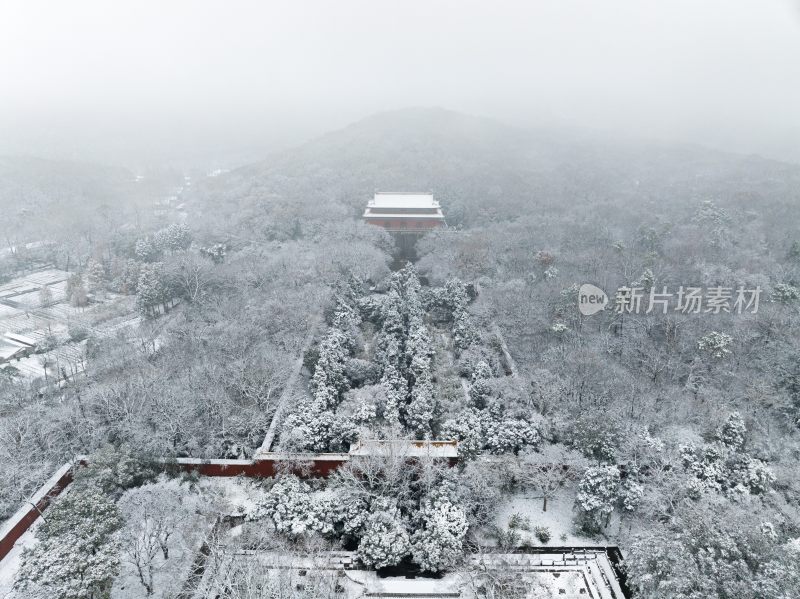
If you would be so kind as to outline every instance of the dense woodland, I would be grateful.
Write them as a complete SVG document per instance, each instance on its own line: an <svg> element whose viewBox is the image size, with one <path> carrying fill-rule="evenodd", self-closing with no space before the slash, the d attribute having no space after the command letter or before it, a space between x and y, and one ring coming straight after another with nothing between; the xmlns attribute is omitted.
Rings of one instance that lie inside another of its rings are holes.
<svg viewBox="0 0 800 599"><path fill-rule="evenodd" d="M59 388L0 375L0 514L7 516L62 463L80 453L122 456L143 464L155 457L251 457L264 438L295 359L303 353L306 365L278 440L281 449L342 452L359 437L456 438L461 442L459 468L403 469L390 462L368 464L368 475L344 469L322 490L288 475L267 483L254 520L271 521L282 543L302 545L312 533L334 546L357 547L363 563L378 568L409 560L430 571L457 567L463 552L476 549L500 494L533 488L543 500L568 482L575 485L574 528L624 550L630 584L640 598L790 598L800 586L800 167L749 156L730 155L698 147L603 139L579 132L530 131L445 111L411 110L378 115L262 162L218 177L200 178L185 193L186 223L153 217L147 199L170 188L180 176L159 172L132 189L133 174L106 168L0 162L0 207L7 252L0 257L0 277L8 279L39 264L52 264L80 275L82 285L134 296L143 321L134 335L88 340L86 374ZM614 314L579 315L576 289L587 282L612 293L619 287L761 287L758 312ZM391 236L358 220L373 190L433 190L450 226L420 240L414 266L397 270ZM108 535L123 526L102 497L86 500L107 516ZM498 346L505 341L516 368L512 376ZM550 462L572 465L569 476L541 466ZM496 542L513 546L509 531L495 531ZM113 563L96 586L107 591ZM293 510L303 525L280 520ZM57 521L42 534L57 534Z"/></svg>

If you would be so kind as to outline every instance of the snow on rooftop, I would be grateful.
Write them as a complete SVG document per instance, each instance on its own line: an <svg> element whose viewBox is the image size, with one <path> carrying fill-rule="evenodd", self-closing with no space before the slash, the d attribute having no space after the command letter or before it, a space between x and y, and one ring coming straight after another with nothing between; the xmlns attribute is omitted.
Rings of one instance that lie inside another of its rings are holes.
<svg viewBox="0 0 800 599"><path fill-rule="evenodd" d="M8 331L5 334L6 342L19 346L20 345L32 347L36 345L37 341L31 338L32 337L25 336Z"/></svg>
<svg viewBox="0 0 800 599"><path fill-rule="evenodd" d="M23 347L17 344L8 343L0 339L0 363L1 363L12 358L23 351Z"/></svg>
<svg viewBox="0 0 800 599"><path fill-rule="evenodd" d="M375 208L396 208L413 209L418 208L422 209L427 208L439 208L439 203L434 198L432 193L391 192L376 192L373 199L369 201L368 206Z"/></svg>
<svg viewBox="0 0 800 599"><path fill-rule="evenodd" d="M425 456L441 458L458 458L457 441L442 441L420 440L415 441L402 439L399 440L364 440L351 445L349 453L353 456L385 455L392 456L421 457Z"/></svg>

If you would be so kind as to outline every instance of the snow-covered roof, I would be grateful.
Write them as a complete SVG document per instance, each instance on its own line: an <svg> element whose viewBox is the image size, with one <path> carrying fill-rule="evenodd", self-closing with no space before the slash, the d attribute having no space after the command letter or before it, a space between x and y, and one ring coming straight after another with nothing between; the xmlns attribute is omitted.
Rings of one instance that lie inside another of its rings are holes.
<svg viewBox="0 0 800 599"><path fill-rule="evenodd" d="M29 337L17 334L9 331L5 333L6 340L18 345L19 344L32 347L36 345L36 340Z"/></svg>
<svg viewBox="0 0 800 599"><path fill-rule="evenodd" d="M444 217L440 206L431 193L381 192L376 192L373 199L369 201L363 215L364 219L402 219L406 220L415 219L423 219L444 222Z"/></svg>
<svg viewBox="0 0 800 599"><path fill-rule="evenodd" d="M438 213L374 213L368 208L364 215L365 218L386 219L432 219L439 220L443 218L440 210Z"/></svg>
<svg viewBox="0 0 800 599"><path fill-rule="evenodd" d="M1 363L14 357L18 354L24 351L23 347L19 345L15 345L8 343L6 343L0 340L0 363Z"/></svg>
<svg viewBox="0 0 800 599"><path fill-rule="evenodd" d="M349 452L351 456L375 456L373 455L416 457L458 458L457 444L455 440L438 441L432 440L412 440L400 439L398 440L364 440L351 445Z"/></svg>
<svg viewBox="0 0 800 599"><path fill-rule="evenodd" d="M375 208L392 208L415 209L426 209L439 208L439 203L434 198L432 193L400 192L376 192L373 199L369 201L368 206Z"/></svg>

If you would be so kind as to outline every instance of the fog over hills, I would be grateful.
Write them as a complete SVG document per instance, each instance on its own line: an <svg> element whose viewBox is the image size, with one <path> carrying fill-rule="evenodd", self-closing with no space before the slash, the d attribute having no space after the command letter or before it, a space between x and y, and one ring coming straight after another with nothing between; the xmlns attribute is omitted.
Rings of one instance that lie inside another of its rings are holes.
<svg viewBox="0 0 800 599"><path fill-rule="evenodd" d="M533 206L556 208L570 202L614 202L617 207L687 201L706 195L723 199L725 188L740 194L753 193L769 201L791 201L793 187L800 179L800 167L788 163L719 151L696 145L632 139L616 139L586 130L527 129L484 118L438 108L411 108L376 114L260 162L234 171L229 178L252 181L272 192L285 194L297 201L310 201L334 197L352 206L355 214L374 190L409 189L434 191L447 208L458 208L451 221L458 224L481 220L488 210L496 218L508 218L531 210Z"/></svg>
<svg viewBox="0 0 800 599"><path fill-rule="evenodd" d="M798 599L800 566L800 0L335 0L1 0L0 5L0 599L354 598L391 596L474 599Z"/></svg>

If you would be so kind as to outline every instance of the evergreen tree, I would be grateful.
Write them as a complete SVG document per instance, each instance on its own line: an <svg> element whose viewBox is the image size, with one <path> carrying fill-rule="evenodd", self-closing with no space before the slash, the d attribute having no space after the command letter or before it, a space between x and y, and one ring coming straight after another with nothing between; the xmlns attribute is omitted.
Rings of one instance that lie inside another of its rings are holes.
<svg viewBox="0 0 800 599"><path fill-rule="evenodd" d="M333 531L333 514L332 507L326 503L312 496L310 487L304 482L291 474L278 479L251 515L255 519L265 516L271 519L276 531L292 537L296 537L313 533L328 533Z"/></svg>
<svg viewBox="0 0 800 599"><path fill-rule="evenodd" d="M72 306L77 307L85 306L88 303L87 294L82 275L79 273L75 273L69 277L67 283L66 294L69 301Z"/></svg>
<svg viewBox="0 0 800 599"><path fill-rule="evenodd" d="M621 483L620 472L616 466L589 467L584 474L579 484L579 491L576 498L576 507L579 513L578 521L582 528L590 534L595 534L608 525L613 511L620 497Z"/></svg>
<svg viewBox="0 0 800 599"><path fill-rule="evenodd" d="M411 546L409 536L396 505L391 500L377 500L373 506L372 511L364 523L364 531L358 546L357 553L359 558L365 565L376 569L396 565L411 552Z"/></svg>
<svg viewBox="0 0 800 599"><path fill-rule="evenodd" d="M472 374L469 389L469 396L471 401L471 405L479 409L484 409L488 404L492 391L490 381L494 376L490 366L487 362L482 360L476 366Z"/></svg>
<svg viewBox="0 0 800 599"><path fill-rule="evenodd" d="M514 418L499 418L495 415L490 415L484 424L485 444L489 451L496 454L511 453L517 454L526 447L535 447L539 444L540 436L537 428L525 420Z"/></svg>
<svg viewBox="0 0 800 599"><path fill-rule="evenodd" d="M406 409L406 424L416 435L420 439L424 438L430 434L431 430L431 424L434 418L436 406L434 395L434 390L430 375L428 371L422 371L416 380L411 391L411 399Z"/></svg>
<svg viewBox="0 0 800 599"><path fill-rule="evenodd" d="M312 391L314 396L325 400L326 409L335 408L339 403L341 394L348 388L349 384L345 371L346 360L349 354L346 347L347 343L347 336L336 328L330 328L327 335L320 345L319 354L311 384Z"/></svg>
<svg viewBox="0 0 800 599"><path fill-rule="evenodd" d="M58 500L47 512L46 517L36 531L37 544L23 551L22 561L15 583L15 590L24 592L26 596L44 596L55 599L100 599L108 596L112 582L118 571L120 545L115 533L121 528L122 520L114 503L95 488L76 486Z"/></svg>
<svg viewBox="0 0 800 599"><path fill-rule="evenodd" d="M744 420L739 412L733 412L723 424L717 429L716 436L720 443L732 449L740 449L743 447L745 440L746 426Z"/></svg>
<svg viewBox="0 0 800 599"><path fill-rule="evenodd" d="M93 259L89 259L86 266L87 283L90 291L96 293L103 289L106 277L103 265L99 262Z"/></svg>
<svg viewBox="0 0 800 599"><path fill-rule="evenodd" d="M157 262L149 264L142 264L139 277L137 284L137 306L141 313L146 316L156 316L158 307L165 305L169 299L169 289L166 280L166 274L162 263Z"/></svg>
<svg viewBox="0 0 800 599"><path fill-rule="evenodd" d="M145 237L137 240L135 246L135 255L140 261L147 262L156 262L161 256L161 251L150 237Z"/></svg>
<svg viewBox="0 0 800 599"><path fill-rule="evenodd" d="M484 445L482 420L479 412L471 407L462 412L455 418L449 419L442 424L440 438L447 440L456 440L459 442L458 447L459 456L463 459L467 459L476 456Z"/></svg>
<svg viewBox="0 0 800 599"><path fill-rule="evenodd" d="M134 294L137 292L140 269L139 263L132 259L128 259L123 264L115 281L115 287L120 293L127 294Z"/></svg>
<svg viewBox="0 0 800 599"><path fill-rule="evenodd" d="M174 223L165 228L158 231L154 237L154 241L157 247L163 251L168 251L173 252L188 249L192 241L192 235L188 226L182 223Z"/></svg>
<svg viewBox="0 0 800 599"><path fill-rule="evenodd" d="M462 556L463 544L468 528L467 516L463 508L455 504L446 496L438 494L434 497L430 497L423 500L420 512L421 527L412 535L412 552L413 560L425 570L432 572L437 572L454 567Z"/></svg>
<svg viewBox="0 0 800 599"><path fill-rule="evenodd" d="M200 253L211 260L215 264L221 264L224 260L227 252L225 244L217 243L208 247L204 247L200 249Z"/></svg>
<svg viewBox="0 0 800 599"><path fill-rule="evenodd" d="M404 406L407 393L407 384L404 378L402 378L394 365L390 363L385 369L381 380L381 384L384 388L386 393L386 403L384 409L384 419L390 427L400 427L400 407Z"/></svg>

